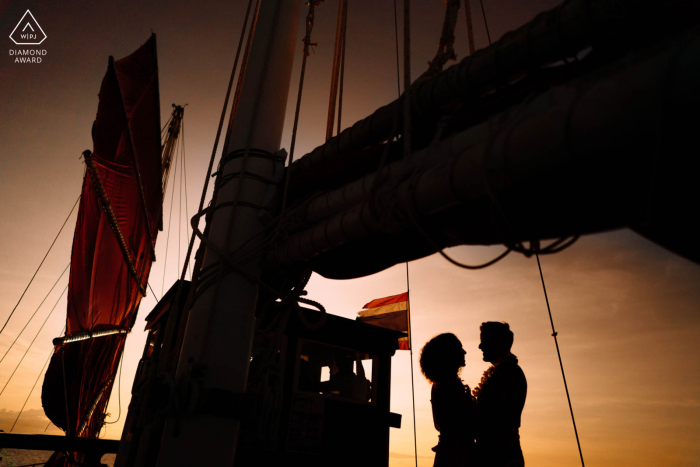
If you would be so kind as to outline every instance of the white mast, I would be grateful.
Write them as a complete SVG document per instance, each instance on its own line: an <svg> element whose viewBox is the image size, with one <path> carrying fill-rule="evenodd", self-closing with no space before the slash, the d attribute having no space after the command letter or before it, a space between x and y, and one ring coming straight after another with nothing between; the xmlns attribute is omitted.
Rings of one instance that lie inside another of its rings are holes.
<svg viewBox="0 0 700 467"><path fill-rule="evenodd" d="M258 285L232 270L222 277L220 284L207 287L194 301L190 313L177 371L177 380L200 393L213 389L220 394L244 393L246 386L254 326ZM301 0L262 0L238 108L226 154L247 149L276 153L280 147L294 55L296 49ZM274 178L275 166L270 159L261 157L240 157L229 160L221 169L218 178L240 172L244 164L246 173L254 177L234 177L221 187L216 201L217 205L229 204L215 211L211 220L209 241L230 253L245 245L247 251L259 246L259 240L247 241L263 229L257 210L251 206L261 204L269 185L262 180ZM171 415L166 422L157 464L161 467L180 465L204 465L233 466L240 421L230 416L215 415L193 410L189 414ZM256 278L260 277L263 259L259 257L242 266L246 273ZM207 248L202 265L204 269L221 261L215 252ZM187 403L198 403L195 397L182 400ZM191 378L193 372L202 374L200 379Z"/></svg>

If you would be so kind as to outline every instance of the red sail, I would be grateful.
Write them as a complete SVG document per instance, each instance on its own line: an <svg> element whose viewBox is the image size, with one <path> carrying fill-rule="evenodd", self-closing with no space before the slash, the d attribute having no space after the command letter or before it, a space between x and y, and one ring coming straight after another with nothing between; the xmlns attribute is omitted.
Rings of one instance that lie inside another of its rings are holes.
<svg viewBox="0 0 700 467"><path fill-rule="evenodd" d="M94 149L92 155L87 155L88 169L84 178L80 208L74 236L68 296L67 338L83 333L115 329L130 330L135 320L138 307L147 282L153 258L152 253L162 208L161 167L161 136L155 35L132 55L117 61L110 58L108 69L101 85L97 115L92 131ZM45 377L42 399L47 417L71 436L95 437L100 430L112 385L123 347L125 334L118 334L59 345Z"/></svg>

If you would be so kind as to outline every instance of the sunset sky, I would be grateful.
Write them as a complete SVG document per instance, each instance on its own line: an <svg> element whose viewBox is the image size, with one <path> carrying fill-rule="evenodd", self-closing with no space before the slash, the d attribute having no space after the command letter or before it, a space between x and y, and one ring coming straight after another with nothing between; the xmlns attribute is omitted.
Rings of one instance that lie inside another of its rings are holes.
<svg viewBox="0 0 700 467"><path fill-rule="evenodd" d="M240 31L245 2L93 2L72 0L51 2L0 0L0 315L0 325L5 322L80 193L84 167L79 155L92 146L90 131L97 107L97 96L109 54L120 58L136 50L154 30L158 36L162 123L168 118L172 103L186 104L187 206L191 217L198 203ZM700 267L626 230L584 237L566 251L541 259L586 465L592 466L700 466ZM580 462L536 261L513 253L494 266L478 271L459 270L437 255L409 263L414 355L418 466L431 466L437 435L432 423L429 384L420 374L417 362L419 348L436 333L455 332L468 352L461 379L474 387L487 367L477 347L481 321L508 321L515 333L514 350L527 377L529 386L520 435L527 465L533 466L577 466ZM349 7L343 126L348 126L397 97L393 1L355 0ZM9 431L65 323L66 299L60 296L69 279L64 275L0 366L0 391L56 303L56 308L0 398L0 429ZM296 152L298 158L323 142L338 0L329 0L318 7L312 39L320 44L309 57ZM350 281L331 281L314 274L308 286L309 298L319 301L332 313L352 319L368 300L406 291L406 265L399 265L375 275ZM75 212L0 339L0 359L69 262ZM392 411L403 415L402 429L391 430L391 467L414 466L410 354L399 350L393 360ZM179 179L170 182L164 210L170 210L171 189L175 188L172 227L165 266L167 231L159 233L156 256L149 282L158 297L171 286L178 272L177 255L186 251L184 205L178 217ZM120 438L134 374L145 342L144 318L156 303L149 290L126 346L121 384L115 384L107 420L116 420L121 399L121 420L102 431L105 438ZM412 76L417 77L435 53L444 15L444 0L413 1ZM483 0L492 40L559 3L554 0ZM28 8L48 36L40 48L48 51L41 64L15 64L8 50L17 48L8 36ZM22 433L43 432L47 425L40 402L41 377L14 431ZM462 247L448 250L458 260L473 264L493 258L503 247ZM288 148L300 66L303 15L282 146ZM472 1L477 48L488 46L479 2ZM468 53L464 12L460 11L455 48L460 59ZM178 243L177 219L183 227ZM46 433L63 433L51 425Z"/></svg>

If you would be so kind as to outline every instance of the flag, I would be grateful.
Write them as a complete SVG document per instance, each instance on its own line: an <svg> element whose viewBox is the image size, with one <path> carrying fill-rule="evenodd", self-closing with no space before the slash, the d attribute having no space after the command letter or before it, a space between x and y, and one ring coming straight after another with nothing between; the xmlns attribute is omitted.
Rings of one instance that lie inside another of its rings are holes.
<svg viewBox="0 0 700 467"><path fill-rule="evenodd" d="M363 310L358 313L357 320L369 324L407 333L408 336L399 338L399 350L410 350L411 346L410 334L408 300L408 292L400 294L373 300L365 305Z"/></svg>

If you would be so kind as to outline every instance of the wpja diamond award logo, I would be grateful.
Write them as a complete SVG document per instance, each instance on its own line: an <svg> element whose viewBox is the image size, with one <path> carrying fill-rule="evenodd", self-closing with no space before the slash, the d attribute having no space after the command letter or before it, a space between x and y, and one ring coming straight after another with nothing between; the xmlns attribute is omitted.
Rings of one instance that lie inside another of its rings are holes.
<svg viewBox="0 0 700 467"><path fill-rule="evenodd" d="M28 9L11 33L9 37L16 45L25 46L38 45L42 44L47 37L45 33L31 12ZM23 48L19 49L9 49L9 55L14 57L14 63L41 63L43 58L47 53L45 49L29 48Z"/></svg>

